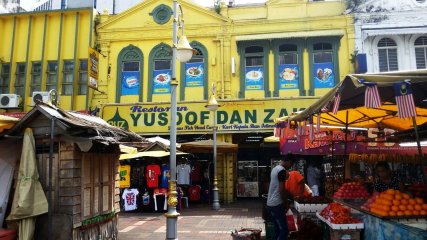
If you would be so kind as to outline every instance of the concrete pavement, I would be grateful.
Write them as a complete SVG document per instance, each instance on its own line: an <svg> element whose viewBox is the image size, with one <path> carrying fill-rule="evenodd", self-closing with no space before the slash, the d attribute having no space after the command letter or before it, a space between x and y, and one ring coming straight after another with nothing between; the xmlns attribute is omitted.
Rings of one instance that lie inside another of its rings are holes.
<svg viewBox="0 0 427 240"><path fill-rule="evenodd" d="M265 236L264 221L262 218L262 204L261 200L240 200L235 203L225 205L221 205L221 209L218 211L211 210L211 206L207 204L190 204L189 208L185 208L180 211L181 215L178 219L178 238L184 240L217 240L232 239L231 235L231 231L235 229L250 228L262 229L262 236ZM149 239L152 240L165 239L166 233L166 219L162 213L119 213L119 240Z"/></svg>

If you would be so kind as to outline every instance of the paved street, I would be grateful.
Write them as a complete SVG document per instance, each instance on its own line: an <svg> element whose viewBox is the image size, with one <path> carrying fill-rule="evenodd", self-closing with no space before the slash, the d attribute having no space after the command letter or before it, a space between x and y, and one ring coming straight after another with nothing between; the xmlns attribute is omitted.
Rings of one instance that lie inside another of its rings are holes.
<svg viewBox="0 0 427 240"><path fill-rule="evenodd" d="M236 203L226 205L222 205L220 211L213 211L207 204L199 205L190 204L190 208L184 208L181 212L178 222L178 235L179 239L188 240L217 240L232 239L230 230L244 228L253 228L262 229L262 236L265 236L264 222L262 218L262 204L260 200L241 200ZM119 240L146 239L165 239L166 223L166 219L162 213L121 213L119 220Z"/></svg>

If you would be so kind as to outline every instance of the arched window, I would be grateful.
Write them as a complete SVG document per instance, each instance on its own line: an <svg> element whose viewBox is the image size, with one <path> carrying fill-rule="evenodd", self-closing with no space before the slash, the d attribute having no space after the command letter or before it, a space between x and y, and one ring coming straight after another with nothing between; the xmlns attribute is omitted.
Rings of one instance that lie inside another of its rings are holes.
<svg viewBox="0 0 427 240"><path fill-rule="evenodd" d="M382 38L378 43L377 48L378 46L379 70L381 72L394 71L398 70L398 61L397 46L396 42L392 39L388 38Z"/></svg>
<svg viewBox="0 0 427 240"><path fill-rule="evenodd" d="M264 82L264 60L263 47L257 46L251 46L245 48L245 90L263 90Z"/></svg>
<svg viewBox="0 0 427 240"><path fill-rule="evenodd" d="M424 69L426 68L427 56L427 36L423 36L416 39L414 44L415 48L416 65L417 69Z"/></svg>
<svg viewBox="0 0 427 240"><path fill-rule="evenodd" d="M207 63L208 59L208 53L206 48L199 42L194 41L190 43L190 44L195 51L191 59L186 63L181 63L181 78L186 82L181 83L180 94L180 98L183 102L185 99L185 88L204 87L203 99L208 99L208 83L207 85L208 77L208 67Z"/></svg>
<svg viewBox="0 0 427 240"><path fill-rule="evenodd" d="M298 49L297 45L293 44L283 44L279 46L279 59L278 57L279 65L279 73L278 77L279 85L279 90L290 89L299 89L299 68Z"/></svg>
<svg viewBox="0 0 427 240"><path fill-rule="evenodd" d="M149 77L148 92L149 92L148 97L148 101L152 101L152 94L170 94L171 90L170 86L172 75L172 48L164 43L161 43L152 49L150 53L149 61L150 65Z"/></svg>
<svg viewBox="0 0 427 240"><path fill-rule="evenodd" d="M139 95L139 100L142 101L142 75L143 59L143 55L140 49L133 45L129 45L120 51L118 58L118 62L117 67L118 68L117 75L117 85L116 102L120 102L120 96L133 95Z"/></svg>
<svg viewBox="0 0 427 240"><path fill-rule="evenodd" d="M320 42L313 44L313 62L314 88L332 88L335 84L335 80L334 57L334 53L333 48L331 43Z"/></svg>
<svg viewBox="0 0 427 240"><path fill-rule="evenodd" d="M239 98L245 98L246 94L252 96L258 95L264 91L264 97L271 97L271 93L269 89L268 75L269 65L268 57L270 50L271 45L269 40L260 40L258 41L242 41L237 43L238 51L240 58L240 85Z"/></svg>

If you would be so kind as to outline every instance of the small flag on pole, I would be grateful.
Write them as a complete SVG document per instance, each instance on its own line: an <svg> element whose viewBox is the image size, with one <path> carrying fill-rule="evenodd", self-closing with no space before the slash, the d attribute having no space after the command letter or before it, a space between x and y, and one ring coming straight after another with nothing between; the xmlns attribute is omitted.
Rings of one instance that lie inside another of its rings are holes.
<svg viewBox="0 0 427 240"><path fill-rule="evenodd" d="M339 109L339 107L341 99L341 94L339 90L338 90L335 95L335 96L332 112L335 116L336 115Z"/></svg>
<svg viewBox="0 0 427 240"><path fill-rule="evenodd" d="M309 127L309 140L312 141L314 140L314 131L313 120L313 116L310 116L309 121L310 126Z"/></svg>
<svg viewBox="0 0 427 240"><path fill-rule="evenodd" d="M413 97L409 82L407 81L406 81L394 84L395 96L396 102L398 109L398 114L399 118L403 118L412 117L416 116L416 111Z"/></svg>
<svg viewBox="0 0 427 240"><path fill-rule="evenodd" d="M316 132L319 133L320 131L320 118L321 114L319 113L317 114L316 125Z"/></svg>
<svg viewBox="0 0 427 240"><path fill-rule="evenodd" d="M365 107L368 108L377 108L381 106L381 102L379 94L377 85L375 84L366 84L365 95Z"/></svg>

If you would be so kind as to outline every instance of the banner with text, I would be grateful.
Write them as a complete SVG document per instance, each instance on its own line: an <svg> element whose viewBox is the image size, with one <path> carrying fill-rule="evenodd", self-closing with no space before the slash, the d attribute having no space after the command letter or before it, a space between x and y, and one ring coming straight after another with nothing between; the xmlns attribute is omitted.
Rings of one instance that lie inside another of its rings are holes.
<svg viewBox="0 0 427 240"><path fill-rule="evenodd" d="M98 68L99 62L99 52L96 50L90 47L89 46L88 52L89 58L88 65L88 69L89 79L88 86L95 89L98 89L98 76L99 66Z"/></svg>
<svg viewBox="0 0 427 240"><path fill-rule="evenodd" d="M218 132L236 132L273 131L275 118L289 115L293 112L300 111L308 107L319 99L315 97L305 97L298 99L288 99L278 98L272 99L223 101L219 101L220 107L216 112L217 120ZM136 133L150 135L160 133L169 133L170 119L169 115L170 111L170 103L142 103L140 104L111 104L103 105L101 114L102 118L112 125L128 129ZM205 107L206 101L201 102L186 102L178 103L177 112L177 130L181 133L193 133L208 132L212 131L213 121L213 114Z"/></svg>

